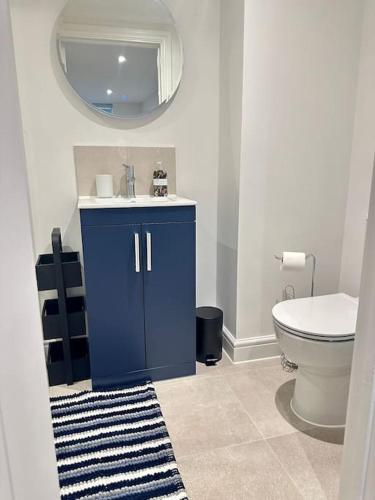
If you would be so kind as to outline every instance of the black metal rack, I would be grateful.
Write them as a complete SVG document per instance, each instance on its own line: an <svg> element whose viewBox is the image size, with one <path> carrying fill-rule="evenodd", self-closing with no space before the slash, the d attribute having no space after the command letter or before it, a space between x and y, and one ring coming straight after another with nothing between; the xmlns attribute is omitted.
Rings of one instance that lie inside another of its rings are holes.
<svg viewBox="0 0 375 500"><path fill-rule="evenodd" d="M90 377L89 349L86 331L85 308L84 296L67 297L66 288L80 287L82 283L81 266L78 252L63 252L60 228L54 228L51 236L53 253L40 255L36 264L36 271L38 291L57 290L57 298L44 300L42 315L44 342L48 346L47 367L50 386L64 384L70 385L77 381L86 379Z"/></svg>

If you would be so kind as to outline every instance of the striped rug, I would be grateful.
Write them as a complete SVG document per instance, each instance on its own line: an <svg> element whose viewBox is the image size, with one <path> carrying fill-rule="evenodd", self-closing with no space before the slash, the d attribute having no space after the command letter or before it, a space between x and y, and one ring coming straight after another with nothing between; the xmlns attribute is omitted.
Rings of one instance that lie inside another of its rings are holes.
<svg viewBox="0 0 375 500"><path fill-rule="evenodd" d="M82 392L66 396L50 398L59 478L62 499L69 500L88 499L92 500L107 499L122 499L141 500L158 499L185 500L187 496L176 463L171 443L152 382L145 382L136 386L113 391L99 392Z"/></svg>

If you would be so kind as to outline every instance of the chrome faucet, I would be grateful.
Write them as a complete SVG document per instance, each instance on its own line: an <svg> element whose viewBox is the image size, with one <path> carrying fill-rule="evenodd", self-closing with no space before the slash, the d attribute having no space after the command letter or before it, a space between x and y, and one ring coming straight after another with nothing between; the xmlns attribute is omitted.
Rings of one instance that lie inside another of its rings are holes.
<svg viewBox="0 0 375 500"><path fill-rule="evenodd" d="M135 181L136 179L134 173L134 166L132 165L122 164L125 168L126 182L127 190L126 197L129 198L134 198L136 197L135 190Z"/></svg>

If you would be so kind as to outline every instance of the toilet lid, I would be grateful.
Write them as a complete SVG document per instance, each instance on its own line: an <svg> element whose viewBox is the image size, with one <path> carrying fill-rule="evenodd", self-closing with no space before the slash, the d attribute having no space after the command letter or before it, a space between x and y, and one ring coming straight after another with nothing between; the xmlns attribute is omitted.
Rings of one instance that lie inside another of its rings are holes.
<svg viewBox="0 0 375 500"><path fill-rule="evenodd" d="M272 312L273 317L276 322L295 332L296 334L300 333L315 337L332 338L332 339L352 336L353 337L355 333L358 307L358 300L350 296L343 293L329 295L290 300L281 302L274 306Z"/></svg>

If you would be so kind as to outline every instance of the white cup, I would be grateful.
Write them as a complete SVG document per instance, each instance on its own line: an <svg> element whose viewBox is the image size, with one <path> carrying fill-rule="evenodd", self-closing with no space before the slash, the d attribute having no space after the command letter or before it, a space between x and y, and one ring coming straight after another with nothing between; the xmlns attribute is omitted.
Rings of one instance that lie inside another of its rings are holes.
<svg viewBox="0 0 375 500"><path fill-rule="evenodd" d="M109 198L113 197L113 175L102 174L100 175L96 175L96 183L97 197L102 198Z"/></svg>

